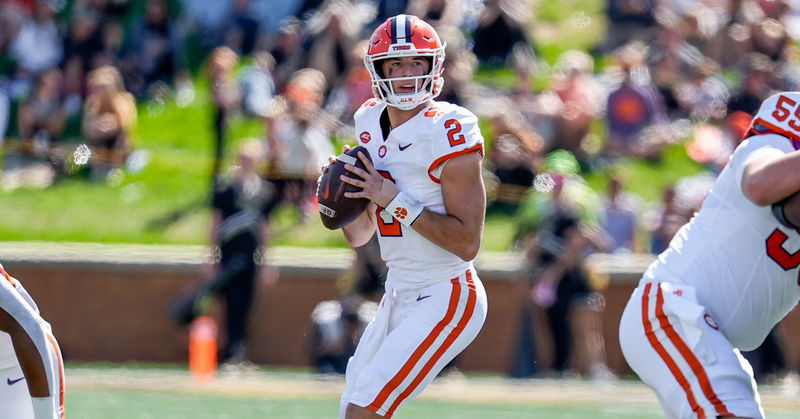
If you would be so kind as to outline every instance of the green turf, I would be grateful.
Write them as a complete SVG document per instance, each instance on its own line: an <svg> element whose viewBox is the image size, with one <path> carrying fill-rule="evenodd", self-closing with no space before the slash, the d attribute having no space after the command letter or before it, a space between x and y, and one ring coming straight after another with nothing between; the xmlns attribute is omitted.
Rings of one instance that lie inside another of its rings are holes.
<svg viewBox="0 0 800 419"><path fill-rule="evenodd" d="M151 418L190 419L235 418L239 419L256 418L280 418L313 419L335 417L339 406L338 397L290 399L231 397L169 393L156 393L143 391L77 390L69 393L67 412L71 417L86 419L140 419ZM537 405L523 404L485 404L446 402L420 399L402 407L394 417L399 419L422 418L449 419L522 418L582 418L590 415L595 419L612 418L657 418L658 410L654 409L625 407L615 403L592 406Z"/></svg>

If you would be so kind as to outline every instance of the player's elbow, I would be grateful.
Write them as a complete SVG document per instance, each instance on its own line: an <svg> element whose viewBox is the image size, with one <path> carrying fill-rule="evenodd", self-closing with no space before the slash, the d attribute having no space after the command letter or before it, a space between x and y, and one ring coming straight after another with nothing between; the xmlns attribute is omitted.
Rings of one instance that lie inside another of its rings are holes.
<svg viewBox="0 0 800 419"><path fill-rule="evenodd" d="M770 193L772 188L766 180L762 176L754 175L746 176L743 177L741 187L743 193L746 198L758 206L766 206L772 204L774 200Z"/></svg>
<svg viewBox="0 0 800 419"><path fill-rule="evenodd" d="M454 252L457 256L463 260L468 262L474 260L477 255L480 248L480 241L475 241L473 242L466 242L461 246Z"/></svg>

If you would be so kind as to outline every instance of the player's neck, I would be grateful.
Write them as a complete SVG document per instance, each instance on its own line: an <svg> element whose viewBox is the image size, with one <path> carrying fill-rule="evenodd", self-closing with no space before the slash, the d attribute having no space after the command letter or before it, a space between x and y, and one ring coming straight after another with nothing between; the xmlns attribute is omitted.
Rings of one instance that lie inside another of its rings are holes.
<svg viewBox="0 0 800 419"><path fill-rule="evenodd" d="M410 110L404 110L391 106L387 106L387 111L392 130L406 122L431 104L431 101L429 100Z"/></svg>

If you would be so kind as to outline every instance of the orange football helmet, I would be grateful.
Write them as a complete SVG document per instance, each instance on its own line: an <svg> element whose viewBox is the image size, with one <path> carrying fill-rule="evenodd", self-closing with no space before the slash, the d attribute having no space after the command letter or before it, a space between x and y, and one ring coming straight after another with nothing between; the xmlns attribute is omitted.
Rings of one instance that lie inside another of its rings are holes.
<svg viewBox="0 0 800 419"><path fill-rule="evenodd" d="M364 59L365 65L371 76L373 95L390 106L405 110L410 110L427 101L436 97L440 94L444 81L442 75L446 43L442 42L432 26L415 16L402 14L389 18L375 29L370 39ZM428 74L414 77L385 78L379 64L382 60L409 56L421 56L430 58L430 70ZM413 80L416 85L415 93L395 93L392 82L399 80Z"/></svg>

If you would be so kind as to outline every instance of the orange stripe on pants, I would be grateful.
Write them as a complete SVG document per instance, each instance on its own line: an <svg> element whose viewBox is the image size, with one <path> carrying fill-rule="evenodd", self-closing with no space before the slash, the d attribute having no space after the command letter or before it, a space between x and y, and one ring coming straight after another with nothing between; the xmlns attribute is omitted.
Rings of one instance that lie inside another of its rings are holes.
<svg viewBox="0 0 800 419"><path fill-rule="evenodd" d="M391 417L396 409L418 386L446 351L461 334L469 321L472 317L476 303L477 297L471 271L467 271L466 277L468 285L468 300L462 317L457 325L421 370L405 391L400 394L395 401L387 411L387 417Z"/></svg>
<svg viewBox="0 0 800 419"><path fill-rule="evenodd" d="M649 296L653 283L648 283L645 287L642 298L642 320L644 324L645 333L651 345L665 363L685 393L693 411L697 413L699 419L703 419L706 417L704 412L697 402L691 390L690 384L675 362L657 338L651 322L650 322L648 310L650 297Z"/></svg>
<svg viewBox="0 0 800 419"><path fill-rule="evenodd" d="M46 334L47 338L52 346L54 350L58 360L59 388L59 412L58 412L60 419L66 419L65 408L65 378L64 367L62 358L60 348L57 342L54 337L50 334Z"/></svg>
<svg viewBox="0 0 800 419"><path fill-rule="evenodd" d="M453 286L447 311L443 319L434 327L430 333L417 348L399 371L384 387L372 403L365 408L376 413L386 401L390 394L405 380L424 354L432 345L442 332L445 326L451 322L455 314L460 297L461 289L459 278L452 278L451 282Z"/></svg>
<svg viewBox="0 0 800 419"><path fill-rule="evenodd" d="M717 415L722 416L731 415L727 408L715 393L707 374L700 361L678 334L670 323L668 318L663 310L664 299L662 290L659 286L657 293L656 314L660 324L669 339L678 350L681 355L688 364L698 379L701 388L706 398L714 405Z"/></svg>

